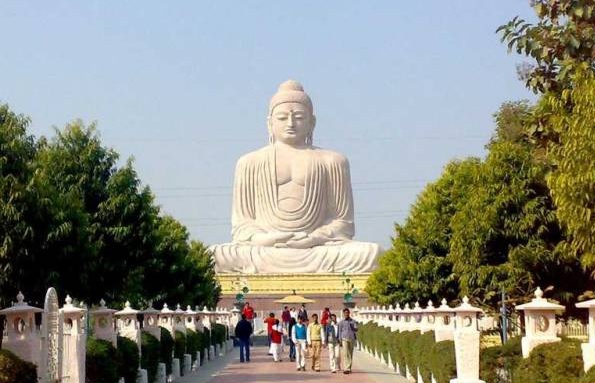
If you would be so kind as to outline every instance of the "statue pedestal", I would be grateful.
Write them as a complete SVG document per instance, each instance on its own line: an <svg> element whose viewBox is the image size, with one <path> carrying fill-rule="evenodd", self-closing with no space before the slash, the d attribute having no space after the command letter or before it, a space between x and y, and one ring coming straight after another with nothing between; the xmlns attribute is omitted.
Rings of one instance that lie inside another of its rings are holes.
<svg viewBox="0 0 595 383"><path fill-rule="evenodd" d="M277 274L232 274L216 274L222 289L222 298L219 305L225 307L232 307L238 290L238 283L247 285L250 291L245 299L258 311L279 311L283 305L274 301L295 293L317 301L306 305L308 309L320 310L326 307L336 310L342 309L344 305L344 295L346 291L345 278L349 277L350 281L360 293L355 295L353 300L358 306L367 305L367 297L363 291L370 274L350 274L345 276L340 273L333 274L329 273Z"/></svg>

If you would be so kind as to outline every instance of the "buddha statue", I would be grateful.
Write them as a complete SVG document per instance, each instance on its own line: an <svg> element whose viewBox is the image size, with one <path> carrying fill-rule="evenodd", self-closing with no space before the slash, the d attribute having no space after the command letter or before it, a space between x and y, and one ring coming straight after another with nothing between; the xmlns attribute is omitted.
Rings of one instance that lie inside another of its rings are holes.
<svg viewBox="0 0 595 383"><path fill-rule="evenodd" d="M232 243L215 245L209 248L214 254L217 273L361 273L371 272L375 266L380 249L377 244L353 241L354 231L354 213L349 164L346 158L338 153L313 146L313 133L316 122L312 102L300 83L290 80L280 84L278 91L270 100L268 122L269 145L243 156L237 162L235 173L232 214Z"/></svg>

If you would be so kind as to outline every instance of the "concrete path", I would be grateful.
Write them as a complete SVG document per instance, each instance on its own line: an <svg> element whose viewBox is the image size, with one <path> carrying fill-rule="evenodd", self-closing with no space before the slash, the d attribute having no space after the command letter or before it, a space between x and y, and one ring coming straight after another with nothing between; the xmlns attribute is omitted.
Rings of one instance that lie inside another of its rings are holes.
<svg viewBox="0 0 595 383"><path fill-rule="evenodd" d="M307 372L298 372L294 363L287 358L287 346L283 362L278 363L272 362L272 357L267 355L268 348L260 346L252 349L251 363L239 363L239 352L237 348L231 353L202 367L197 373L178 379L175 383L261 383L272 382L279 383L303 381L310 383L322 383L332 381L367 383L407 383L406 379L399 376L368 355L357 351L354 356L354 364L352 374L346 376L342 373L332 374L329 368L327 349L323 349L322 371L317 373L311 370L307 364Z"/></svg>

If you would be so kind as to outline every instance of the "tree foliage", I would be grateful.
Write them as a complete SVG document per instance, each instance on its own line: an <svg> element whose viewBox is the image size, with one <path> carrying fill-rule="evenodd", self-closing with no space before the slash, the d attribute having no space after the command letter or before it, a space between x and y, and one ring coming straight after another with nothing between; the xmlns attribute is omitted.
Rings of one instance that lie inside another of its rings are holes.
<svg viewBox="0 0 595 383"><path fill-rule="evenodd" d="M527 102L505 103L495 116L496 133L487 147L488 153L484 160L474 158L451 162L437 181L428 185L418 197L404 225L397 225L392 248L382 256L379 267L370 278L367 289L372 298L380 303L409 302L420 299L455 299L463 295L473 296L482 304L494 306L503 290L513 299L524 300L537 285L553 287L553 297L566 303L584 290L587 283L587 275L583 272L575 255L567 249L566 243L546 181L549 168L548 163L536 155L535 145L529 138L529 127L532 122L533 109Z"/></svg>
<svg viewBox="0 0 595 383"><path fill-rule="evenodd" d="M595 258L593 185L595 149L594 145L595 125L593 121L595 58L595 0L538 0L533 3L539 22L532 25L517 17L498 29L509 48L532 59L525 69L528 88L543 94L534 113L534 122L530 130L530 139L536 143L536 157L542 155L551 168L547 178L557 210L557 216L568 237L568 248L581 258L584 267L595 270Z"/></svg>
<svg viewBox="0 0 595 383"><path fill-rule="evenodd" d="M90 304L103 298L111 304L120 304L128 299L135 304L161 303L172 299L175 303L215 305L219 298L220 290L215 279L211 255L202 244L190 242L186 228L173 218L161 215L150 188L142 185L131 160L117 167L118 153L103 145L94 124L87 126L81 121L75 121L56 133L51 139L35 139L27 133L29 119L11 112L7 105L1 105L0 113L0 298L4 307L21 288L31 302L40 302L48 285Z"/></svg>

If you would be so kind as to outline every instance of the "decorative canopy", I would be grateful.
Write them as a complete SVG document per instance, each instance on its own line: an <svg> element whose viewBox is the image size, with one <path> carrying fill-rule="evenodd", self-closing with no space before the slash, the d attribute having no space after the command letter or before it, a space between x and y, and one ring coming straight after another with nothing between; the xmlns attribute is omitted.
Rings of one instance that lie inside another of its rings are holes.
<svg viewBox="0 0 595 383"><path fill-rule="evenodd" d="M285 297L279 300L274 301L277 303L292 304L313 303L317 301L310 299L309 299L299 295L292 294Z"/></svg>

